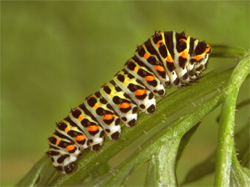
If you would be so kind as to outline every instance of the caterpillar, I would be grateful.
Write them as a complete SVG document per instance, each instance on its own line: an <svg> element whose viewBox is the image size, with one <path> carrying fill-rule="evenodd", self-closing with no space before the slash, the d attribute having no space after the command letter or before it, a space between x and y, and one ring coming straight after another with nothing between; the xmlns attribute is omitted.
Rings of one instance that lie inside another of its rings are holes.
<svg viewBox="0 0 250 187"><path fill-rule="evenodd" d="M121 134L121 125L122 123L129 127L136 125L137 119L137 115L139 110L148 114L154 113L156 109L156 102L155 97L163 97L166 93L165 88L169 88L173 86L177 88L185 86L195 81L207 67L209 56L212 49L208 44L204 42L186 35L184 31L181 34L174 31L156 31L154 35L141 45L137 47L133 57L126 62L122 70L115 75L112 80L105 84L96 92L86 97L82 104L74 108L69 112L68 116L58 123L56 123L56 128L54 134L49 138L49 149L46 153L51 159L55 168L63 174L67 174L73 172L76 168L76 162L83 150L90 149L97 152L101 147L104 141L105 134L112 140L117 140Z"/></svg>

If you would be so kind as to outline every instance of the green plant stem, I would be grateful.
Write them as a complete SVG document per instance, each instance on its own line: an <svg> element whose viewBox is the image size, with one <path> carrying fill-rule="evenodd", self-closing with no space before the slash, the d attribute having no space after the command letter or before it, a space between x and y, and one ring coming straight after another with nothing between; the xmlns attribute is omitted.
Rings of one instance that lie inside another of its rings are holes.
<svg viewBox="0 0 250 187"><path fill-rule="evenodd" d="M211 45L211 46L213 50L213 52L211 54L212 59L213 57L226 58L241 58L246 55L248 55L248 51L243 48L235 46L219 45Z"/></svg>
<svg viewBox="0 0 250 187"><path fill-rule="evenodd" d="M218 143L216 160L215 182L215 186L229 186L230 178L230 172L232 161L232 156L234 144L234 139L235 113L235 109L238 92L241 85L246 77L250 71L250 57L246 55L241 61L234 70L227 84L226 89L226 93L225 99L222 106L220 122L218 138Z"/></svg>

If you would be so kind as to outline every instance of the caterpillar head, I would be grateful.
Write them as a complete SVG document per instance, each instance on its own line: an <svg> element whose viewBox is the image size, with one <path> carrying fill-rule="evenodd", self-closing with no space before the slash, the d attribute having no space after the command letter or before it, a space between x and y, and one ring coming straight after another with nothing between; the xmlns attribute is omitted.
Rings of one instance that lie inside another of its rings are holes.
<svg viewBox="0 0 250 187"><path fill-rule="evenodd" d="M190 75L195 77L196 79L207 67L207 65L212 48L208 44L203 41L198 41L196 46L195 44L194 46L194 50L191 59L191 64L193 64L193 71L189 72Z"/></svg>

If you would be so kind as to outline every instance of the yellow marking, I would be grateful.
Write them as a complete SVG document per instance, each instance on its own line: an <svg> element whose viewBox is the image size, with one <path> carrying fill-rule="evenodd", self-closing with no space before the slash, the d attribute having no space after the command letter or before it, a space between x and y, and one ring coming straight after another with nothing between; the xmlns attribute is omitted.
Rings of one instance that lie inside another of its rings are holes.
<svg viewBox="0 0 250 187"><path fill-rule="evenodd" d="M69 127L66 127L64 131L67 133L70 129Z"/></svg>
<svg viewBox="0 0 250 187"><path fill-rule="evenodd" d="M78 118L79 121L82 121L84 118L83 114L80 114Z"/></svg>

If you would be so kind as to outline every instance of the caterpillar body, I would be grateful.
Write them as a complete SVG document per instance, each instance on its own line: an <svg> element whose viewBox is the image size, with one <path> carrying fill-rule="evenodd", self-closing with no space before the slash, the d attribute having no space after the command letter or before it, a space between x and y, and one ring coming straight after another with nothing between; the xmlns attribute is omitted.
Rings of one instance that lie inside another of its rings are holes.
<svg viewBox="0 0 250 187"><path fill-rule="evenodd" d="M115 75L112 80L105 84L96 92L88 96L81 105L76 107L69 112L68 116L58 123L54 133L49 139L49 149L46 153L51 159L55 168L63 174L67 174L73 172L76 167L76 161L83 150L90 149L97 152L101 147L104 141L105 134L112 140L117 140L121 134L121 125L122 123L129 127L133 127L137 121L137 115L139 110L148 114L154 113L156 109L156 104L155 97L163 97L166 93L165 89L173 86L177 88L184 86L196 80L202 73L206 69L210 53L212 50L210 46L204 42L186 35L184 31L181 34L174 31L163 32L159 30L136 50L133 57L126 62L122 70Z"/></svg>

